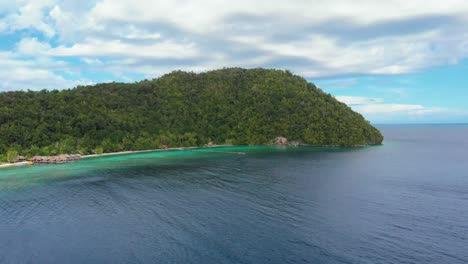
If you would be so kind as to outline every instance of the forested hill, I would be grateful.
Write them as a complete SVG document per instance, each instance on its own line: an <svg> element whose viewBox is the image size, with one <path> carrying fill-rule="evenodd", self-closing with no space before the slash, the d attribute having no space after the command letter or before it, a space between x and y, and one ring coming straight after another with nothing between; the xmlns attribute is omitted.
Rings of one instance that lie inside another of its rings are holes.
<svg viewBox="0 0 468 264"><path fill-rule="evenodd" d="M91 153L101 148L106 152L160 148L166 144L172 147L203 145L211 141L217 144L269 144L277 135L312 145L335 145L346 146L380 144L383 138L380 132L369 124L363 117L304 79L285 71L275 70L234 68L212 71L199 74L176 71L153 80L147 80L132 84L122 83L107 83L59 91L0 92L0 155L12 149L24 155L51 155L61 153Z"/></svg>

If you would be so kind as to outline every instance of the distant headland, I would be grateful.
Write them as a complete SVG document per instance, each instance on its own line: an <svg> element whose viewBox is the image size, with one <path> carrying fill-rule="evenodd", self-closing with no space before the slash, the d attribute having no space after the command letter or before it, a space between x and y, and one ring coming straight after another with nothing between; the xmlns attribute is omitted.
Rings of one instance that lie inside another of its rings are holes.
<svg viewBox="0 0 468 264"><path fill-rule="evenodd" d="M252 145L279 144L330 146L362 146L382 144L383 135L359 114L304 79L287 71L267 69L251 69L229 68L196 74L192 72L175 71L156 79L132 83L108 83L57 91L21 91L0 93L0 162L10 162L21 156L27 159L37 156L58 156L62 154L79 154L84 155L166 148L200 146L208 144Z"/></svg>

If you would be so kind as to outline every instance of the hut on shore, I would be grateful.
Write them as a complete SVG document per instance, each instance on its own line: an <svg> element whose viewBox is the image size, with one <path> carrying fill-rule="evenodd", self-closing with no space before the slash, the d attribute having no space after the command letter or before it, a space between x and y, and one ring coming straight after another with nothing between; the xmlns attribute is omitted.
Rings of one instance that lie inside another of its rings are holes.
<svg viewBox="0 0 468 264"><path fill-rule="evenodd" d="M22 162L26 161L26 158L23 156L18 156L17 158L16 156L15 162Z"/></svg>
<svg viewBox="0 0 468 264"><path fill-rule="evenodd" d="M68 162L76 161L81 159L81 155L77 155L61 154L63 155L53 156L34 156L29 160L35 164L60 164Z"/></svg>
<svg viewBox="0 0 468 264"><path fill-rule="evenodd" d="M34 163L40 163L42 159L42 157L40 156L35 156L31 158L30 161L32 161Z"/></svg>

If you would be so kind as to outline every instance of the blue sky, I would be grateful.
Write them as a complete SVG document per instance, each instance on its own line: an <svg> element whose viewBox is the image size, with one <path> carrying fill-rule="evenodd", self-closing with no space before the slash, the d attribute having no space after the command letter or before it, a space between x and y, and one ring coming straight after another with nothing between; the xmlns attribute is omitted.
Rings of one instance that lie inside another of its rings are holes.
<svg viewBox="0 0 468 264"><path fill-rule="evenodd" d="M446 0L443 5L434 0L389 0L385 1L363 0L289 0L239 0L234 2L225 0L170 1L154 0L101 0L91 1L69 0L27 0L11 1L0 0L0 91L54 89L70 88L77 85L113 81L130 82L154 78L177 69L199 72L225 67L260 67L288 69L306 78L362 114L373 123L468 123L468 31L468 0Z"/></svg>
<svg viewBox="0 0 468 264"><path fill-rule="evenodd" d="M381 124L388 123L467 123L468 105L468 61L465 60L453 65L433 67L410 74L371 76L362 76L312 80L315 84L364 115L370 121Z"/></svg>

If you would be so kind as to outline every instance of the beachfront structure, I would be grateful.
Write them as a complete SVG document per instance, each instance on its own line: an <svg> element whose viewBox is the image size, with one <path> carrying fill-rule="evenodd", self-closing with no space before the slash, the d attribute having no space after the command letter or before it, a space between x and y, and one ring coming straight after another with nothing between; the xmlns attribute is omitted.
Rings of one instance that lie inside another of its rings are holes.
<svg viewBox="0 0 468 264"><path fill-rule="evenodd" d="M76 161L81 159L81 156L77 154L75 155L61 154L63 155L53 156L35 156L29 160L35 164L60 164L62 163Z"/></svg>

